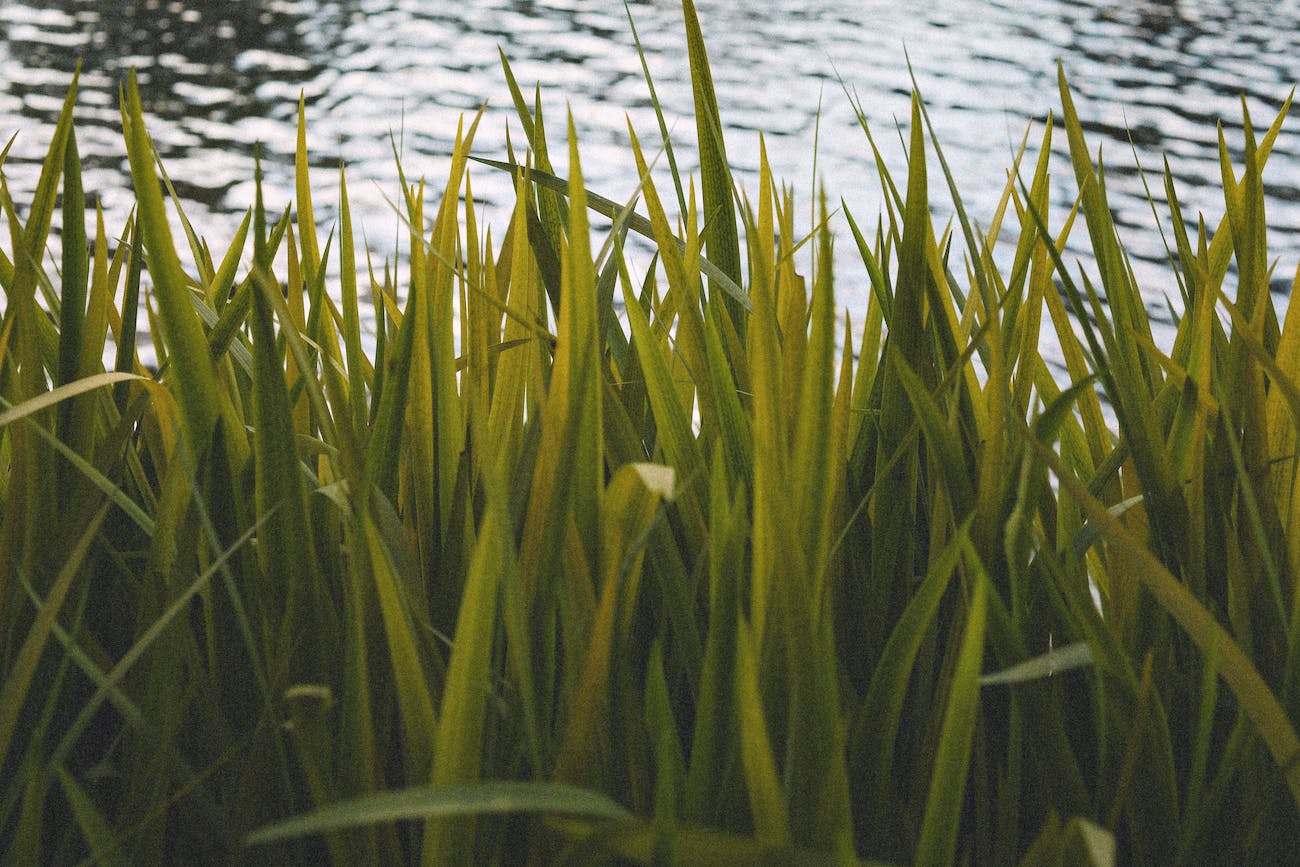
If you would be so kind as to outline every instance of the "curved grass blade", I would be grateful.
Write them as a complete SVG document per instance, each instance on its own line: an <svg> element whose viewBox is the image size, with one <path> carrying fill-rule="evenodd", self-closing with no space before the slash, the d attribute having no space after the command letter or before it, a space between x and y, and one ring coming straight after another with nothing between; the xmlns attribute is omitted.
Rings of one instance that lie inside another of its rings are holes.
<svg viewBox="0 0 1300 867"><path fill-rule="evenodd" d="M1053 650L1000 671L981 676L978 683L982 686L1007 685L1022 683L1047 677L1081 667L1093 666L1095 662L1090 645L1086 642L1076 642Z"/></svg>
<svg viewBox="0 0 1300 867"><path fill-rule="evenodd" d="M976 504L975 493L970 482L972 475L966 464L965 453L959 435L944 416L939 406L916 374L899 355L895 360L894 370L910 401L917 420L924 432L944 485L945 494L950 500L955 520L962 521L974 510Z"/></svg>
<svg viewBox="0 0 1300 867"><path fill-rule="evenodd" d="M565 253L555 355L541 416L540 447L543 454L556 456L555 462L539 461L533 476L519 563L526 575L557 575L556 555L566 548L564 535L571 523L585 555L588 576L599 566L598 521L603 490L604 461L601 429L602 373L600 366L601 345L597 334L595 284L576 133L570 117L569 128L571 182L570 244ZM590 584L571 576L576 592L588 593Z"/></svg>
<svg viewBox="0 0 1300 867"><path fill-rule="evenodd" d="M142 107L134 69L128 79L123 100L123 120L139 213L138 220L161 317L162 333L177 380L176 394L185 431L185 441L193 458L205 453L218 418L224 418L226 431L233 432L242 429L219 382L200 320L195 313L187 278L176 253L154 166L153 147L145 127ZM241 468L248 453L247 441L243 437L231 435L225 438L233 466Z"/></svg>
<svg viewBox="0 0 1300 867"><path fill-rule="evenodd" d="M604 795L587 789L551 783L492 781L464 786L430 786L374 794L322 808L312 813L256 830L245 839L246 845L255 846L298 837L402 820L463 817L489 814L530 813L583 817L620 822L630 822L633 817L627 810Z"/></svg>
<svg viewBox="0 0 1300 867"><path fill-rule="evenodd" d="M98 470L84 458L58 439L41 425L33 424L32 429L53 448L63 455L71 465L121 509L149 537L153 537L155 530L155 523L136 502L115 483ZM158 394L162 394L167 401L171 396L150 381L151 387Z"/></svg>
<svg viewBox="0 0 1300 867"><path fill-rule="evenodd" d="M5 287L7 305L3 320L18 322L21 329L26 330L37 323L33 308L41 261L57 201L58 185L66 164L66 151L73 134L73 110L78 89L80 66L79 62L62 107L37 183L26 226L19 225L17 215L13 212L6 185L4 196L14 236L14 251L13 272Z"/></svg>
<svg viewBox="0 0 1300 867"><path fill-rule="evenodd" d="M964 550L964 560L975 585L966 611L967 618L936 752L926 809L915 856L917 864L944 864L953 862L961 817L962 802L968 777L972 743L979 704L979 674L984 648L988 606L989 580L972 547L968 543Z"/></svg>
<svg viewBox="0 0 1300 867"><path fill-rule="evenodd" d="M888 812L891 801L891 780L896 738L902 723L902 712L915 661L969 539L969 518L932 564L925 578L894 626L879 658L850 735L850 770L855 796L865 803L858 815L858 831L874 850L889 832Z"/></svg>
<svg viewBox="0 0 1300 867"><path fill-rule="evenodd" d="M679 172L668 128L659 99L656 92L645 55L628 2L624 0L624 7L632 37L640 60L651 104L654 109L670 172L677 195L680 213L687 212L687 206Z"/></svg>
<svg viewBox="0 0 1300 867"><path fill-rule="evenodd" d="M114 372L105 372L64 384L0 413L0 427L29 416L74 397L113 384L132 380L150 382L149 378L132 373Z"/></svg>
<svg viewBox="0 0 1300 867"><path fill-rule="evenodd" d="M253 378L251 392L253 436L255 514L265 526L259 535L258 554L265 575L274 577L272 596L278 609L263 613L278 621L281 657L286 661L302 609L310 620L323 601L315 594L320 585L300 461L295 440L291 403L283 362L274 331L274 313L264 291L253 292L252 323Z"/></svg>
<svg viewBox="0 0 1300 867"><path fill-rule="evenodd" d="M114 838L114 832L109 820L99 809L90 796L66 769L59 767L57 771L57 778L72 810L74 818L92 852L96 864L112 867L129 864L129 860L119 841Z"/></svg>
<svg viewBox="0 0 1300 867"><path fill-rule="evenodd" d="M736 213L733 201L733 182L727 158L721 120L706 49L695 5L691 0L683 0L682 5L694 98L702 183L705 229L703 234L705 250L709 257L732 282L738 284L741 278L741 259ZM738 299L729 294L727 306L733 325L740 336L744 336L744 319L740 314Z"/></svg>
<svg viewBox="0 0 1300 867"><path fill-rule="evenodd" d="M736 640L736 680L735 689L741 756L754 823L762 839L778 846L790 846L789 810L777 771L759 685L759 666L755 632L740 615Z"/></svg>
<svg viewBox="0 0 1300 867"><path fill-rule="evenodd" d="M44 602L6 674L0 690L0 764L7 758L20 714L37 670L37 666L59 612L76 576L80 573L88 553L109 510L106 503L96 513L69 552L58 575L49 589Z"/></svg>
<svg viewBox="0 0 1300 867"><path fill-rule="evenodd" d="M443 787L475 781L480 776L488 713L493 646L497 631L500 584L513 569L513 550L502 485L497 485L487 506L487 514L469 566L459 610L441 706L441 717L434 739L433 787ZM432 821L425 825L423 863L455 865L470 862L473 853L474 823L464 818L459 821Z"/></svg>
<svg viewBox="0 0 1300 867"><path fill-rule="evenodd" d="M37 285L48 284L40 265L50 231L68 144L72 136L73 112L81 67L78 63L42 166L26 224L21 224L0 174L0 194L10 227L14 258L10 281L4 286L5 308L1 325L12 340L6 352L8 364L0 380L7 399L19 404L47 390L44 358L54 326L36 303ZM36 532L54 523L57 504L56 472L50 452L36 443L26 425L10 434L8 464L11 469L5 484L4 520L0 530L0 622L6 622L4 615L10 599L10 576L22 571L43 583L48 577L45 567L53 567ZM49 298L48 309L57 309L57 298Z"/></svg>
<svg viewBox="0 0 1300 867"><path fill-rule="evenodd" d="M379 601L388 652L393 671L395 693L401 719L402 738L409 775L425 779L430 770L438 727L427 669L419 649L420 645L411 613L401 591L403 585L395 571L390 555L373 521L366 517L360 530L365 536L374 589Z"/></svg>

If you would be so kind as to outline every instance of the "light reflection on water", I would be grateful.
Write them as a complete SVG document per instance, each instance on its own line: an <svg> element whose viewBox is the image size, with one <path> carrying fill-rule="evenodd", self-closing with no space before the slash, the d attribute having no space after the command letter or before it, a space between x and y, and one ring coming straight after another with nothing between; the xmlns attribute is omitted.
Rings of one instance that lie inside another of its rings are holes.
<svg viewBox="0 0 1300 867"><path fill-rule="evenodd" d="M22 130L4 167L14 198L24 209L75 59L84 58L78 131L87 191L100 197L112 226L121 226L131 201L116 98L117 82L136 65L151 131L194 225L217 249L227 241L252 198L252 145L260 140L267 163L268 204L277 208L290 198L297 98L306 97L319 217L332 220L339 157L346 159L354 220L380 255L393 251L399 225L386 201L397 193L392 137L397 135L407 175L441 183L460 116L489 103L474 149L484 156L502 157L509 127L517 148L522 139L500 68L498 47L506 53L522 86L540 82L556 157L566 106L576 116L588 186L619 201L635 186L624 118L651 145L657 129L621 3L535 2L438 3L419 0L213 0L191 3L123 0L110 6L91 0L6 0L0 6L0 134ZM1242 93L1257 126L1267 126L1300 73L1300 2L1064 2L1060 0L958 0L944 4L845 0L699 0L698 7L708 45L732 163L752 188L758 164L757 131L763 130L775 173L792 184L804 209L811 199L813 161L833 200L842 197L861 225L873 225L882 200L869 152L839 78L856 92L892 167L902 162L895 122L908 119L907 51L970 214L987 223L1026 125L1057 105L1055 63L1062 58L1094 148L1104 146L1116 216L1155 315L1168 319L1161 293L1176 294L1125 129L1149 172L1169 153L1186 214L1204 212L1212 228L1222 213L1215 124L1222 120L1231 149L1239 150ZM643 0L630 6L685 169L691 170L692 102L679 3ZM1280 258L1275 283L1294 274L1300 245L1300 137L1284 130L1267 171L1271 251ZM512 196L507 178L478 169L473 190L499 228ZM1053 218L1058 224L1075 190L1058 133ZM842 239L841 303L859 307L866 278L857 276ZM931 173L936 208L946 213L938 172ZM1043 128L1037 122L1030 137L1031 158ZM1163 199L1159 177L1151 177L1152 192Z"/></svg>

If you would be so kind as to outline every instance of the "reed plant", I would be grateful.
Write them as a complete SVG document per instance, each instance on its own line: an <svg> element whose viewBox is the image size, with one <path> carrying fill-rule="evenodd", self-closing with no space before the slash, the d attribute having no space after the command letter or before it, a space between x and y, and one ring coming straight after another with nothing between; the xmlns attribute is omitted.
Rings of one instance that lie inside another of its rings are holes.
<svg viewBox="0 0 1300 867"><path fill-rule="evenodd" d="M699 178L680 174L663 126L643 145L631 128L622 204L585 189L573 123L559 137L504 64L527 152L473 156L477 118L460 128L446 179L400 182L409 254L380 263L356 243L343 176L335 223L325 232L313 211L305 106L299 106L295 201L253 203L228 250L214 252L190 224L153 149L134 77L122 86L122 122L137 208L115 235L85 203L77 151L74 79L25 217L0 186L9 239L0 260L0 852L5 863L674 863L1277 864L1300 844L1300 439L1300 314L1271 292L1262 173L1288 108L1259 136L1247 114L1242 159L1219 136L1225 214L1216 226L1183 214L1166 164L1170 287L1180 295L1173 346L1155 343L1144 303L1163 289L1137 286L1066 83L1031 161L1025 138L987 227L968 218L920 97L913 97L904 172L891 175L863 118L863 151L882 186L882 213L834 243L824 195L811 232L798 227L796 200L761 159L757 189L736 186L694 4L682 2L695 99ZM503 232L482 226L470 173L510 171L518 196ZM1052 142L1064 131L1078 199L1063 220L1050 220ZM872 291L859 321L839 311L834 288L849 259L864 265ZM633 233L656 252L639 278L623 254ZM659 189L651 164L665 147L672 188ZM930 201L950 197L955 219L936 226ZM1087 268L1066 261L1069 239L1094 255ZM147 331L159 367L143 368L136 351ZM1058 344L1066 369L1053 370L1038 347ZM550 160L567 148L566 178Z"/></svg>

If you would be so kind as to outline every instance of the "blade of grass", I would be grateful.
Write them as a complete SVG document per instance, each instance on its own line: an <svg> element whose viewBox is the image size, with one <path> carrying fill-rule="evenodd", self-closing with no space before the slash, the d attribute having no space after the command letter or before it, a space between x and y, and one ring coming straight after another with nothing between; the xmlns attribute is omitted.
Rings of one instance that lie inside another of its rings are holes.
<svg viewBox="0 0 1300 867"><path fill-rule="evenodd" d="M398 820L514 813L534 813L588 817L614 821L631 821L631 814L603 794L575 787L544 783L493 781L468 786L422 787L374 794L319 809L312 813L257 830L246 838L246 845L255 846L291 838Z"/></svg>
<svg viewBox="0 0 1300 867"><path fill-rule="evenodd" d="M485 518L469 567L459 611L441 707L442 715L434 740L433 787L445 787L473 782L479 778L488 716L492 654L498 623L499 587L513 568L513 552L508 542L510 531L505 514L505 488L498 483L490 494ZM431 821L424 826L423 864L463 864L472 858L475 827L471 816L452 821Z"/></svg>
<svg viewBox="0 0 1300 867"><path fill-rule="evenodd" d="M65 768L57 768L57 777L83 836L90 848L97 865L125 865L130 863L126 853L121 850L120 843L114 839L114 831L108 818L101 812L87 792L83 789Z"/></svg>
<svg viewBox="0 0 1300 867"><path fill-rule="evenodd" d="M279 620L277 631L281 637L280 659L287 660L302 605L309 612L321 603L319 598L309 600L320 581L297 448L294 435L292 413L282 358L278 348L273 323L275 315L264 291L256 291L253 298L251 328L254 363L251 400L252 406L255 514L264 527L259 536L258 555L265 575L274 577L275 608L263 614ZM298 676L319 676L324 671L299 669Z"/></svg>
<svg viewBox="0 0 1300 867"><path fill-rule="evenodd" d="M682 7L695 108L705 220L704 240L706 254L733 283L739 284L741 277L741 259L736 215L733 203L733 182L726 152L721 120L706 49L695 5L691 0L683 0ZM733 325L740 336L744 335L745 319L742 314L743 306L729 294L724 300Z"/></svg>
<svg viewBox="0 0 1300 867"><path fill-rule="evenodd" d="M645 53L642 46L629 5L625 0L624 7L632 37L640 60L651 104L654 108L669 169L677 195L680 213L685 213L687 208L680 175L663 111L653 83Z"/></svg>
<svg viewBox="0 0 1300 867"><path fill-rule="evenodd" d="M75 129L71 129L64 154L62 218L62 291L59 312L59 356L55 385L62 385L77 379L83 342L89 281L85 219L85 203ZM72 405L68 403L61 413L64 428L71 423ZM61 429L61 436L66 437L72 432Z"/></svg>
<svg viewBox="0 0 1300 867"><path fill-rule="evenodd" d="M123 121L139 212L138 220L159 306L162 332L178 382L176 391L185 433L185 442L192 461L206 452L213 428L219 418L224 419L227 430L233 432L241 428L219 383L202 326L194 312L187 280L175 251L154 168L152 143L146 130L136 77L133 71L128 80L123 100ZM231 463L241 467L248 454L248 445L242 436L225 437Z"/></svg>
<svg viewBox="0 0 1300 867"><path fill-rule="evenodd" d="M382 617L388 653L393 672L396 698L401 717L402 739L408 776L426 779L431 769L438 728L427 667L419 650L415 624L403 597L399 577L394 571L391 558L372 520L363 518L361 530L365 536L370 570Z"/></svg>
<svg viewBox="0 0 1300 867"><path fill-rule="evenodd" d="M42 166L26 224L20 223L5 185L0 186L9 223L14 255L12 278L5 288L6 306L2 325L10 337L7 371L0 379L10 403L21 404L47 390L40 331L50 328L50 322L37 306L35 292L42 279L41 262L52 221L68 143L72 136L73 112L81 67L78 63ZM12 598L9 576L24 572L42 584L47 580L47 552L49 548L38 535L54 523L57 503L56 472L50 453L36 442L25 426L10 434L10 465L3 525L0 529L0 623L8 623L7 608ZM57 308L56 298L48 308Z"/></svg>
<svg viewBox="0 0 1300 867"><path fill-rule="evenodd" d="M1077 668L1094 665L1094 660L1091 648L1086 642L1075 642L1002 670L981 676L979 682L981 686L1016 684L1051 676Z"/></svg>
<svg viewBox="0 0 1300 867"><path fill-rule="evenodd" d="M740 749L754 826L760 839L778 846L790 846L789 812L776 767L760 692L755 632L741 616L739 621L736 646L736 698L739 721Z"/></svg>
<svg viewBox="0 0 1300 867"><path fill-rule="evenodd" d="M12 746L20 711L23 707L30 687L36 674L38 664L58 615L76 577L80 574L89 551L108 512L108 505L103 505L98 509L69 552L22 644L0 687L0 763L7 757Z"/></svg>
<svg viewBox="0 0 1300 867"><path fill-rule="evenodd" d="M365 375L366 361L361 339L357 282L357 270L352 221L344 167L340 166L340 235L339 254L341 299L344 320L343 329L346 354L349 390L349 401L354 437L364 444L368 417Z"/></svg>
<svg viewBox="0 0 1300 867"><path fill-rule="evenodd" d="M968 544L963 552L963 559L974 586L966 612L966 622L937 748L924 818L915 855L918 864L951 863L955 854L966 783L970 773L970 758L979 705L979 673L983 656L989 589L989 580L972 548Z"/></svg>

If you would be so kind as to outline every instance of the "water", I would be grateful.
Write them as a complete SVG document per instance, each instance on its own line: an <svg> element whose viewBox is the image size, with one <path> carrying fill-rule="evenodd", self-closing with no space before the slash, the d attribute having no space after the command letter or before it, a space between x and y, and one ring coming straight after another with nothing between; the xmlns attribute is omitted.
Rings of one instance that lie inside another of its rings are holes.
<svg viewBox="0 0 1300 867"><path fill-rule="evenodd" d="M459 118L488 103L474 149L483 156L503 158L507 131L522 141L497 55L504 50L522 86L540 81L554 146L568 107L580 132L588 187L622 201L636 184L625 129L629 117L643 142L654 145L657 128L622 4L556 0L442 3L417 0L224 0L102 3L85 0L0 0L0 134L21 131L4 168L14 198L25 211L74 62L83 57L78 133L87 191L102 201L110 227L121 226L132 201L115 91L128 68L137 67L151 132L195 226L217 249L229 240L252 197L253 145L260 140L268 169L268 204L280 208L291 197L297 99L306 97L318 215L331 221L340 158L346 160L354 219L380 257L393 251L401 232L389 202L398 196L393 143L401 150L406 175L442 183ZM981 223L990 218L1017 144L1031 123L1030 156L1041 137L1041 120L1057 106L1056 61L1062 59L1094 149L1104 147L1116 220L1133 254L1152 314L1169 325L1164 296L1178 294L1133 158L1155 173L1168 153L1187 214L1204 213L1212 228L1223 214L1215 124L1221 120L1233 154L1240 154L1242 95L1257 126L1267 126L1300 74L1300 2L1061 2L1057 0L928 3L912 0L700 0L697 5L707 39L731 160L750 188L756 181L758 131L763 130L775 172L793 186L806 209L817 179L865 225L873 225L882 203L868 147L843 86L855 92L892 167L902 164L896 122L908 121L910 88L905 47L970 214ZM680 6L670 0L643 0L630 6L683 164L692 169L692 104ZM1274 283L1289 285L1300 251L1300 133L1283 131L1266 172L1271 252L1279 259ZM478 168L473 186L500 235L512 194L506 177ZM846 225L837 217L842 302L860 306L866 279L852 262ZM1058 224L1075 191L1061 134L1057 136L1053 217ZM945 210L935 173L935 207Z"/></svg>

